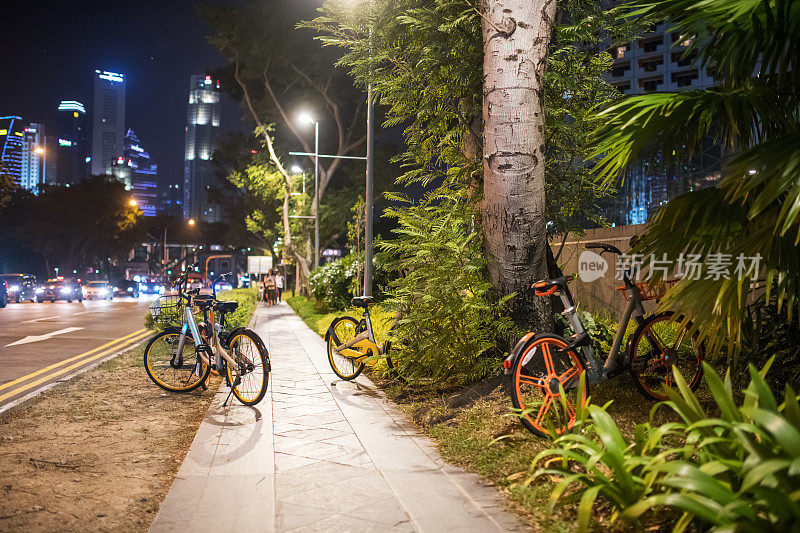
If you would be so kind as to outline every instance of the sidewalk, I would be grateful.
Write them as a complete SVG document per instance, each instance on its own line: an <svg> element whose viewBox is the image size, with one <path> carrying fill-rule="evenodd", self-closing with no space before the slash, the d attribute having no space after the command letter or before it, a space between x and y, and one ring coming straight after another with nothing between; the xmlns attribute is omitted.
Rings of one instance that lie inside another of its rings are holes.
<svg viewBox="0 0 800 533"><path fill-rule="evenodd" d="M330 370L324 343L285 303L272 308L258 307L252 324L269 348L272 366L270 389L263 401L252 409L235 401L226 408L221 405L228 391L224 384L213 401L150 531L276 531L280 532L337 531L523 531L525 526L513 515L502 510L501 496L495 488L482 484L478 477L443 463L430 440L417 434L408 419L363 376L351 383L339 380Z"/></svg>

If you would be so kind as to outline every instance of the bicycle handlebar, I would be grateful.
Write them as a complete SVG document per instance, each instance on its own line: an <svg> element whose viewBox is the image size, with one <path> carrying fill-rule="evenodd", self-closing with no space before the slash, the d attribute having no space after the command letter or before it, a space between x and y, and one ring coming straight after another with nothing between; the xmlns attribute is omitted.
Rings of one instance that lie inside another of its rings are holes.
<svg viewBox="0 0 800 533"><path fill-rule="evenodd" d="M605 252L613 253L618 255L622 255L622 252L615 246L603 243L590 243L585 245L585 249L602 249L603 251L600 255Z"/></svg>

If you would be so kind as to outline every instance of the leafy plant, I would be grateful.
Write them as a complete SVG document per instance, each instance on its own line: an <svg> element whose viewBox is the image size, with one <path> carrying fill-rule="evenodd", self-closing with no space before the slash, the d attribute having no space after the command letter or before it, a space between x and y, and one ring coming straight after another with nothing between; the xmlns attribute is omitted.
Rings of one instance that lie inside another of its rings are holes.
<svg viewBox="0 0 800 533"><path fill-rule="evenodd" d="M364 253L355 253L343 257L314 270L309 281L319 311L327 312L349 308L352 297L362 294L363 290L362 280L364 257ZM389 268L383 263L382 258L378 256L373 258L373 277L375 289L374 294L379 299L383 298L385 288L392 276Z"/></svg>
<svg viewBox="0 0 800 533"><path fill-rule="evenodd" d="M800 524L800 407L794 390L787 385L784 392L784 402L780 405L763 379L771 364L771 359L760 372L749 366L751 381L739 406L735 401L729 372L723 380L709 365L704 364L704 371L719 417L710 417L678 371L674 371L678 391L670 390L670 401L656 405L651 412L650 422L637 426L633 440L626 439L610 416L599 406L589 406L582 433L563 435L555 441L554 447L539 454L534 465L546 460L547 467L539 469L533 476L556 475L562 477L551 494L551 507L563 497L579 501L578 519L581 531L588 529L592 509L601 501L613 507L612 520L639 521L649 510L662 509L680 514L673 531L684 531L692 522L717 531L794 531ZM679 420L657 425L653 423L653 416L664 407L670 409Z"/></svg>
<svg viewBox="0 0 800 533"><path fill-rule="evenodd" d="M581 309L577 309L576 313L591 338L592 346L595 351L598 355L609 353L617 330L618 324L608 317L602 316L596 316L587 311ZM557 312L555 315L557 326L562 328L565 333L568 329L571 332L563 334L566 338L573 333L569 322L566 317Z"/></svg>
<svg viewBox="0 0 800 533"><path fill-rule="evenodd" d="M632 96L606 106L600 112L594 155L598 157L597 176L613 180L642 155L655 146L666 160L697 154L710 135L727 150L720 186L683 195L664 206L650 222L648 233L634 251L675 260L683 253L697 255L700 262L712 262L714 257L745 257L758 257L761 263L748 275L731 275L715 279L685 279L669 290L661 304L692 320L711 348L741 346L747 301L758 296L773 304L786 320L796 325L800 295L800 116L797 112L800 94L800 6L797 2L750 0L641 0L632 4L639 14L672 21L670 33L677 41L690 43L685 57L697 57L697 68L713 72L715 87L708 89ZM766 284L752 283L765 278Z"/></svg>

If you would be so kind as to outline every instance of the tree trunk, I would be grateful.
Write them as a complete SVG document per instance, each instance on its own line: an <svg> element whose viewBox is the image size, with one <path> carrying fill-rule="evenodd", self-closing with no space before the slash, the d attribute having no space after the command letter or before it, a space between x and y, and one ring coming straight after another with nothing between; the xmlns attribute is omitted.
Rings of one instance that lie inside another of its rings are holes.
<svg viewBox="0 0 800 533"><path fill-rule="evenodd" d="M490 262L489 273L492 284L504 295L516 292L511 314L517 324L538 331L548 330L553 320L547 298L535 298L530 288L532 282L547 276L546 253L545 184L544 77L552 25L556 11L556 0L482 0L482 28L484 47L483 127L483 156L484 178L483 229Z"/></svg>

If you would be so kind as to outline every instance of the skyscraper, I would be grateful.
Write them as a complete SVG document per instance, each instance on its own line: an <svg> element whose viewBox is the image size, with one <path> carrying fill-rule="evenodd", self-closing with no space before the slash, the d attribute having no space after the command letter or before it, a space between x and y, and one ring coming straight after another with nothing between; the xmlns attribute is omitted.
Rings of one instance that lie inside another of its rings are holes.
<svg viewBox="0 0 800 533"><path fill-rule="evenodd" d="M125 131L125 104L126 82L123 74L106 71L96 70L94 74L94 89L92 111L91 174L96 175L105 174L111 166L123 152L123 139Z"/></svg>
<svg viewBox="0 0 800 533"><path fill-rule="evenodd" d="M84 105L77 101L62 101L58 107L58 144L57 148L58 170L57 182L64 184L74 183L87 176L85 159L88 154L88 148L86 140L87 131L86 120L86 111Z"/></svg>
<svg viewBox="0 0 800 533"><path fill-rule="evenodd" d="M43 124L24 122L21 117L15 116L0 117L0 159L1 171L12 176L15 183L22 188L37 192L40 186L53 181L54 173L53 165L47 160L54 151L53 143L48 144L45 135L45 128Z"/></svg>
<svg viewBox="0 0 800 533"><path fill-rule="evenodd" d="M52 149L52 146L46 146L45 128L44 124L38 123L31 123L23 128L23 136L20 181L19 183L21 187L36 192L40 186L49 181L46 172L46 162L48 157L53 157L55 154L48 153L48 148Z"/></svg>
<svg viewBox="0 0 800 533"><path fill-rule="evenodd" d="M209 202L208 195L214 183L214 175L211 160L216 143L220 121L220 84L209 76L192 75L190 81L186 134L183 197L183 213L185 218L193 218L211 222L220 221L219 207Z"/></svg>
<svg viewBox="0 0 800 533"><path fill-rule="evenodd" d="M129 129L125 137L123 154L110 166L110 173L123 182L137 203L138 208L142 211L144 216L155 216L157 213L159 197L158 182L158 166L150 159L150 154L141 147L140 142L133 130Z"/></svg>
<svg viewBox="0 0 800 533"><path fill-rule="evenodd" d="M15 183L19 185L21 181L24 137L24 125L21 117L15 116L0 117L0 172L11 175Z"/></svg>

